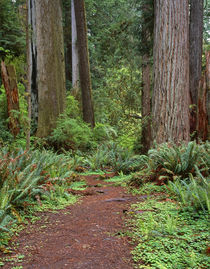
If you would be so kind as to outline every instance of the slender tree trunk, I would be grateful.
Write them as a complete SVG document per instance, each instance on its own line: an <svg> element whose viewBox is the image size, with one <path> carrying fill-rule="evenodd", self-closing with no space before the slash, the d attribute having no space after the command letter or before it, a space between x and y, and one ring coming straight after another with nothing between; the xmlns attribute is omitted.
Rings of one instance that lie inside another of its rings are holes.
<svg viewBox="0 0 210 269"><path fill-rule="evenodd" d="M36 23L37 61L37 66L38 74L37 78L38 84L39 101L38 122L37 136L41 137L45 137L51 134L51 132L56 126L56 121L60 113L63 113L65 108L65 72L64 53L63 34L61 1L59 0L50 1L46 0L36 0Z"/></svg>
<svg viewBox="0 0 210 269"><path fill-rule="evenodd" d="M148 151L152 142L151 123L151 79L150 74L151 76L150 56L152 48L151 47L151 40L153 34L149 26L152 20L154 23L154 9L152 1L142 1L141 7L142 11L142 19L141 42L143 55L142 60L142 116L142 134L141 138L142 152L145 155Z"/></svg>
<svg viewBox="0 0 210 269"><path fill-rule="evenodd" d="M19 121L19 115L14 112L14 111L18 111L16 112L19 113L19 100L17 82L16 76L16 72L14 66L10 65L5 65L4 61L2 61L1 64L1 73L4 87L6 92L7 102L7 108L9 119L9 128L14 137L15 137L19 134L20 130Z"/></svg>
<svg viewBox="0 0 210 269"><path fill-rule="evenodd" d="M197 128L198 138L202 140L203 141L207 140L209 135L210 127L208 120L210 115L207 114L210 113L210 103L208 99L209 99L210 83L210 52L206 52L206 69L204 75L200 81L198 95L198 101L197 120Z"/></svg>
<svg viewBox="0 0 210 269"><path fill-rule="evenodd" d="M64 28L64 35L65 53L65 60L66 78L67 86L69 87L70 84L69 84L72 80L72 46L71 35L72 37L71 30L71 3L70 1L66 1L64 7L64 17L65 21Z"/></svg>
<svg viewBox="0 0 210 269"><path fill-rule="evenodd" d="M205 73L206 77L207 91L206 104L207 111L208 123L208 140L210 140L210 52L209 50L206 54L206 75Z"/></svg>
<svg viewBox="0 0 210 269"><path fill-rule="evenodd" d="M31 51L30 47L31 41L30 35L29 20L30 12L29 8L30 4L29 1L31 0L26 0L26 15L27 13L26 20L26 39L27 57L27 93L28 111L28 124L26 134L26 147L28 151L30 148L30 142L31 124Z"/></svg>
<svg viewBox="0 0 210 269"><path fill-rule="evenodd" d="M190 74L189 72L190 80L189 78L190 88L191 104L190 132L191 134L196 131L196 119L197 115L198 99L199 81L201 80L202 72L202 54L203 32L203 0L190 0L190 30L189 34L190 52L190 56L189 60L190 66Z"/></svg>
<svg viewBox="0 0 210 269"><path fill-rule="evenodd" d="M72 81L73 95L76 96L77 96L79 89L79 61L78 46L77 37L76 20L75 15L74 0L72 0L71 3L71 7L72 31Z"/></svg>
<svg viewBox="0 0 210 269"><path fill-rule="evenodd" d="M27 59L28 65L28 81L31 93L30 95L31 97L31 119L33 128L33 132L36 132L37 128L38 120L38 95L37 74L37 56L36 35L36 15L35 0L27 0L28 6L28 20L27 18L28 24L28 61Z"/></svg>
<svg viewBox="0 0 210 269"><path fill-rule="evenodd" d="M78 42L79 58L79 64L80 82L82 93L83 118L83 120L91 125L92 128L95 124L94 117L93 104L92 100L91 87L90 68L89 59L88 49L87 32L85 8L84 0L74 0L75 13L76 17L77 37Z"/></svg>
<svg viewBox="0 0 210 269"><path fill-rule="evenodd" d="M153 136L157 143L172 141L176 143L183 141L189 141L190 136L189 115L189 33L189 23L188 0L176 1L178 0L155 0L155 22L154 45L154 82L153 105Z"/></svg>
<svg viewBox="0 0 210 269"><path fill-rule="evenodd" d="M152 140L151 135L151 98L150 94L151 90L150 71L150 57L147 53L143 56L142 73L142 80L143 84L142 93L142 135L141 139L142 149L142 153L145 154L147 153L150 147L151 141Z"/></svg>

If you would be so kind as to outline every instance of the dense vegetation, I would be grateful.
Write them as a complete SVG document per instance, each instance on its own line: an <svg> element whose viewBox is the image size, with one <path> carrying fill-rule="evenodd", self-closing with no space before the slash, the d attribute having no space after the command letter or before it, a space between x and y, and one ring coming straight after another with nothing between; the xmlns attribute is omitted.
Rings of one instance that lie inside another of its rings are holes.
<svg viewBox="0 0 210 269"><path fill-rule="evenodd" d="M192 138L196 137L197 141L168 141L158 144L151 140L151 149L143 156L142 129L147 121L151 119L151 115L142 118L142 103L144 83L142 76L142 57L148 54L150 66L153 61L151 53L153 44L154 6L151 0L148 14L144 9L145 1L133 1L119 0L100 1L86 0L86 5L88 36L93 99L96 126L92 129L89 124L83 120L82 98L80 92L75 94L72 86L69 54L71 50L70 23L68 16L71 11L70 1L63 0L63 22L66 69L66 108L56 119L56 126L47 137L37 137L37 123L32 114L31 126L29 114L27 70L26 35L26 21L24 1L16 1L0 0L0 60L15 67L19 98L19 110L8 114L7 97L1 76L0 94L0 251L7 252L14 227L32 217L35 210L58 209L76 201L77 197L69 193L68 189L84 189L86 183L80 180L79 172L90 171L98 171L102 173L108 170L114 171L119 174L115 180L137 195L146 197L143 202L132 206L128 223L130 228L128 234L135 242L137 246L133 251L134 260L139 268L207 268L209 251L208 232L208 215L210 211L209 195L210 191L209 173L210 163L210 145L208 141L201 141L199 135L191 134ZM202 70L205 71L205 54L209 49L209 36L207 16L207 9L204 11L204 45ZM14 118L18 119L20 131L17 135L13 135L9 124ZM145 22L151 37L146 47L142 36L145 30L141 22ZM27 145L28 132L30 135L30 150ZM153 94L151 86L149 95Z"/></svg>

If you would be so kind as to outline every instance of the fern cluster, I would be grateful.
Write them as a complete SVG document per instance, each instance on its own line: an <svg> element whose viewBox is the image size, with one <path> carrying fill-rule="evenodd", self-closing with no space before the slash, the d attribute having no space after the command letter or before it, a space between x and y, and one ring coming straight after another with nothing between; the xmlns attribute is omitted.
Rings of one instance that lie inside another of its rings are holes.
<svg viewBox="0 0 210 269"><path fill-rule="evenodd" d="M32 200L52 189L53 182L59 183L59 181L68 180L72 172L71 169L72 164L68 157L63 155L57 155L48 151L29 151L27 152L22 149L16 151L10 152L7 148L3 148L0 152L0 230L7 230L6 226L19 217L18 209L25 209L28 199Z"/></svg>
<svg viewBox="0 0 210 269"><path fill-rule="evenodd" d="M196 142L189 142L188 145L177 146L169 143L160 145L148 152L148 156L144 156L144 168L140 171L132 175L129 184L131 185L140 186L145 182L150 181L154 181L159 185L161 185L169 182L169 188L173 193L177 194L183 204L192 206L197 209L209 209L210 207L208 198L210 193L209 175L210 161L209 155L210 149L210 145L209 141L204 144L196 144Z"/></svg>

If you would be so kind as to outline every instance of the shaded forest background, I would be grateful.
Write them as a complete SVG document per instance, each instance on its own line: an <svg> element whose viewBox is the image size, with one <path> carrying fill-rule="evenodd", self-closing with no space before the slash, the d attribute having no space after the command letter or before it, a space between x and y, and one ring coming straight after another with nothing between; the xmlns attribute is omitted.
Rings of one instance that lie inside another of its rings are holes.
<svg viewBox="0 0 210 269"><path fill-rule="evenodd" d="M91 79L94 108L94 115L98 134L107 133L112 134L120 145L131 150L146 152L153 140L150 129L151 122L151 108L153 88L153 75L152 71L153 53L154 6L152 1L146 4L142 1L97 1L87 0L85 3ZM27 67L26 38L27 34L26 5L24 1L9 1L1 0L1 23L0 37L1 59L15 66L19 93L20 111L14 116L20 120L20 131L15 140L23 144L27 131ZM48 143L57 149L62 147L76 149L78 146L74 140L74 135L84 135L84 141L92 140L87 134L93 131L81 121L82 117L82 97L80 91L75 91L72 85L72 53L71 20L71 1L62 1L62 17L65 58L65 68L68 117L64 120L58 119L61 125L57 124L57 129L51 130L51 138L47 138ZM5 91L2 84L1 89L1 142L14 141L8 128L8 111L6 105ZM209 50L208 13L208 1L204 1L203 31L202 70L205 71L206 62L205 53ZM37 110L32 107L32 118L31 133L33 141L35 133L42 137L44 136L37 130ZM191 138L198 138L197 126L191 128ZM147 87L147 97L145 97L145 79L149 80ZM33 31L28 28L30 37ZM146 112L145 104L150 107ZM88 148L92 148L89 144L84 146ZM206 133L202 139L208 138ZM98 142L96 137L92 143ZM192 102L191 110L195 109ZM145 65L148 69L145 74ZM80 131L75 129L82 127Z"/></svg>

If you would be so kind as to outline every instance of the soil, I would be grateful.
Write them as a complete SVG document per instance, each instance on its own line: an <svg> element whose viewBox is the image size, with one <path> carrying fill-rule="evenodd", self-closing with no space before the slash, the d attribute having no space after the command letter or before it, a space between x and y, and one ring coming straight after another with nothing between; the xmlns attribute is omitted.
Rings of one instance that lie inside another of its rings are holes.
<svg viewBox="0 0 210 269"><path fill-rule="evenodd" d="M61 269L65 268L70 269L130 269L134 268L131 255L132 246L128 238L124 236L120 236L125 229L124 221L125 217L125 213L129 208L130 204L135 202L137 198L127 193L125 189L119 186L115 186L111 183L107 183L103 180L99 180L97 175L85 176L89 188L84 191L79 193L82 197L79 202L55 213L49 212L38 213L42 218L34 224L28 225L14 240L17 246L13 253L9 257L19 257L19 262L7 263L2 267L6 269L15 267L31 269L33 268L46 269ZM20 261L20 255L25 255L21 263Z"/></svg>

